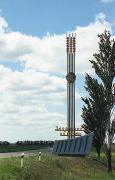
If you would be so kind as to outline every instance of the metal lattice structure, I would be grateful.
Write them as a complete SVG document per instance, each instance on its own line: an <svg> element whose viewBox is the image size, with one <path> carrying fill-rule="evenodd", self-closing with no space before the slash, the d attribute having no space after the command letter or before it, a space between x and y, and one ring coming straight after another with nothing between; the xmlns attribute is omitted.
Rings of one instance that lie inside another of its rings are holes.
<svg viewBox="0 0 115 180"><path fill-rule="evenodd" d="M68 138L72 138L75 137L76 133L75 135L75 81L76 77L75 72L75 60L76 44L76 34L72 34L74 33L70 34L67 34L66 37L66 44L67 60L67 77L66 75L67 83L67 122L68 134Z"/></svg>

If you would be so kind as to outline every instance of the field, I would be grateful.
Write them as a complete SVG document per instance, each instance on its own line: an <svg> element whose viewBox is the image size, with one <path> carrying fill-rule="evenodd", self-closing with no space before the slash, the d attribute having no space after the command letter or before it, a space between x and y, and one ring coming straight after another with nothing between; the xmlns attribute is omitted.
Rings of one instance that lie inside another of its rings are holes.
<svg viewBox="0 0 115 180"><path fill-rule="evenodd" d="M44 144L33 144L25 145L27 144L22 145L24 144L20 145L13 144L11 145L0 145L0 153L13 152L25 151L32 150L43 149L51 147L51 146Z"/></svg>
<svg viewBox="0 0 115 180"><path fill-rule="evenodd" d="M36 156L26 157L24 159L24 166L22 169L20 166L20 158L18 157L12 158L8 158L0 159L0 180L114 180L115 178L115 153L113 153L113 162L112 162L114 167L113 172L112 174L108 174L106 171L105 161L105 157L102 153L102 158L100 162L96 160L96 155L94 152L90 152L92 153L88 156L84 158L76 157L59 157L48 154L43 154L42 157L41 161L39 162L37 154Z"/></svg>

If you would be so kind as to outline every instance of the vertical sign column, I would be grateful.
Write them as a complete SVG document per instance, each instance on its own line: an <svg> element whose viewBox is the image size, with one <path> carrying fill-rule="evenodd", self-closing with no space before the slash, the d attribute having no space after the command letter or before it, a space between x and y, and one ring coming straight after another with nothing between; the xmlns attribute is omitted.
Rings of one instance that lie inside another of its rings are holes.
<svg viewBox="0 0 115 180"><path fill-rule="evenodd" d="M66 43L67 59L67 77L66 75L67 83L67 122L68 134L68 138L72 138L75 137L75 81L76 77L75 72L75 59L76 43L76 39L75 34L71 33L73 34L68 34L66 38Z"/></svg>

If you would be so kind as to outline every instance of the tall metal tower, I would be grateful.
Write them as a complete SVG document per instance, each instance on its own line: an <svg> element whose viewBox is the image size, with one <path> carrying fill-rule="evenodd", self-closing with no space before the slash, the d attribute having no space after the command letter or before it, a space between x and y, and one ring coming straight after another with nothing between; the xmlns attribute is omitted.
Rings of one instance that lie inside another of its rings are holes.
<svg viewBox="0 0 115 180"><path fill-rule="evenodd" d="M55 132L56 131L61 131L60 136L66 136L69 138L67 139L61 140L57 140L54 142L53 149L52 153L57 155L76 156L76 155L79 156L88 154L92 144L93 138L94 133L90 133L81 137L77 138L74 137L79 136L81 136L81 133L77 133L85 130L81 128L75 128L75 81L76 77L75 72L75 60L76 42L76 35L72 33L73 34L67 34L66 38L67 58L67 77L66 75L67 83L67 128L61 127L56 126Z"/></svg>
<svg viewBox="0 0 115 180"><path fill-rule="evenodd" d="M75 72L75 60L76 44L76 34L72 34L74 33L70 34L67 34L66 37L66 44L67 60L67 77L66 75L67 83L67 124L68 134L68 138L72 138L75 137L75 81L76 77Z"/></svg>
<svg viewBox="0 0 115 180"><path fill-rule="evenodd" d="M66 43L67 61L67 77L66 75L67 83L67 127L58 127L57 125L55 131L60 131L60 136L66 136L69 138L67 139L73 138L79 136L81 136L81 132L85 131L84 130L83 128L76 128L75 125L75 82L76 78L75 71L75 61L76 43L76 34L71 33L66 35Z"/></svg>

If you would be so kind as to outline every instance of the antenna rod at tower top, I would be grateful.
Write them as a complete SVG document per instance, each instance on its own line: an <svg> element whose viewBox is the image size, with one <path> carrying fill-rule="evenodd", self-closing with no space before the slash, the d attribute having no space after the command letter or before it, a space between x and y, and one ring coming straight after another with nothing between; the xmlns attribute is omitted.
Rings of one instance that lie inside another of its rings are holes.
<svg viewBox="0 0 115 180"><path fill-rule="evenodd" d="M74 33L69 34L71 33L67 34L66 35L66 52L69 53L73 53L71 52L75 53L76 51L76 34Z"/></svg>

